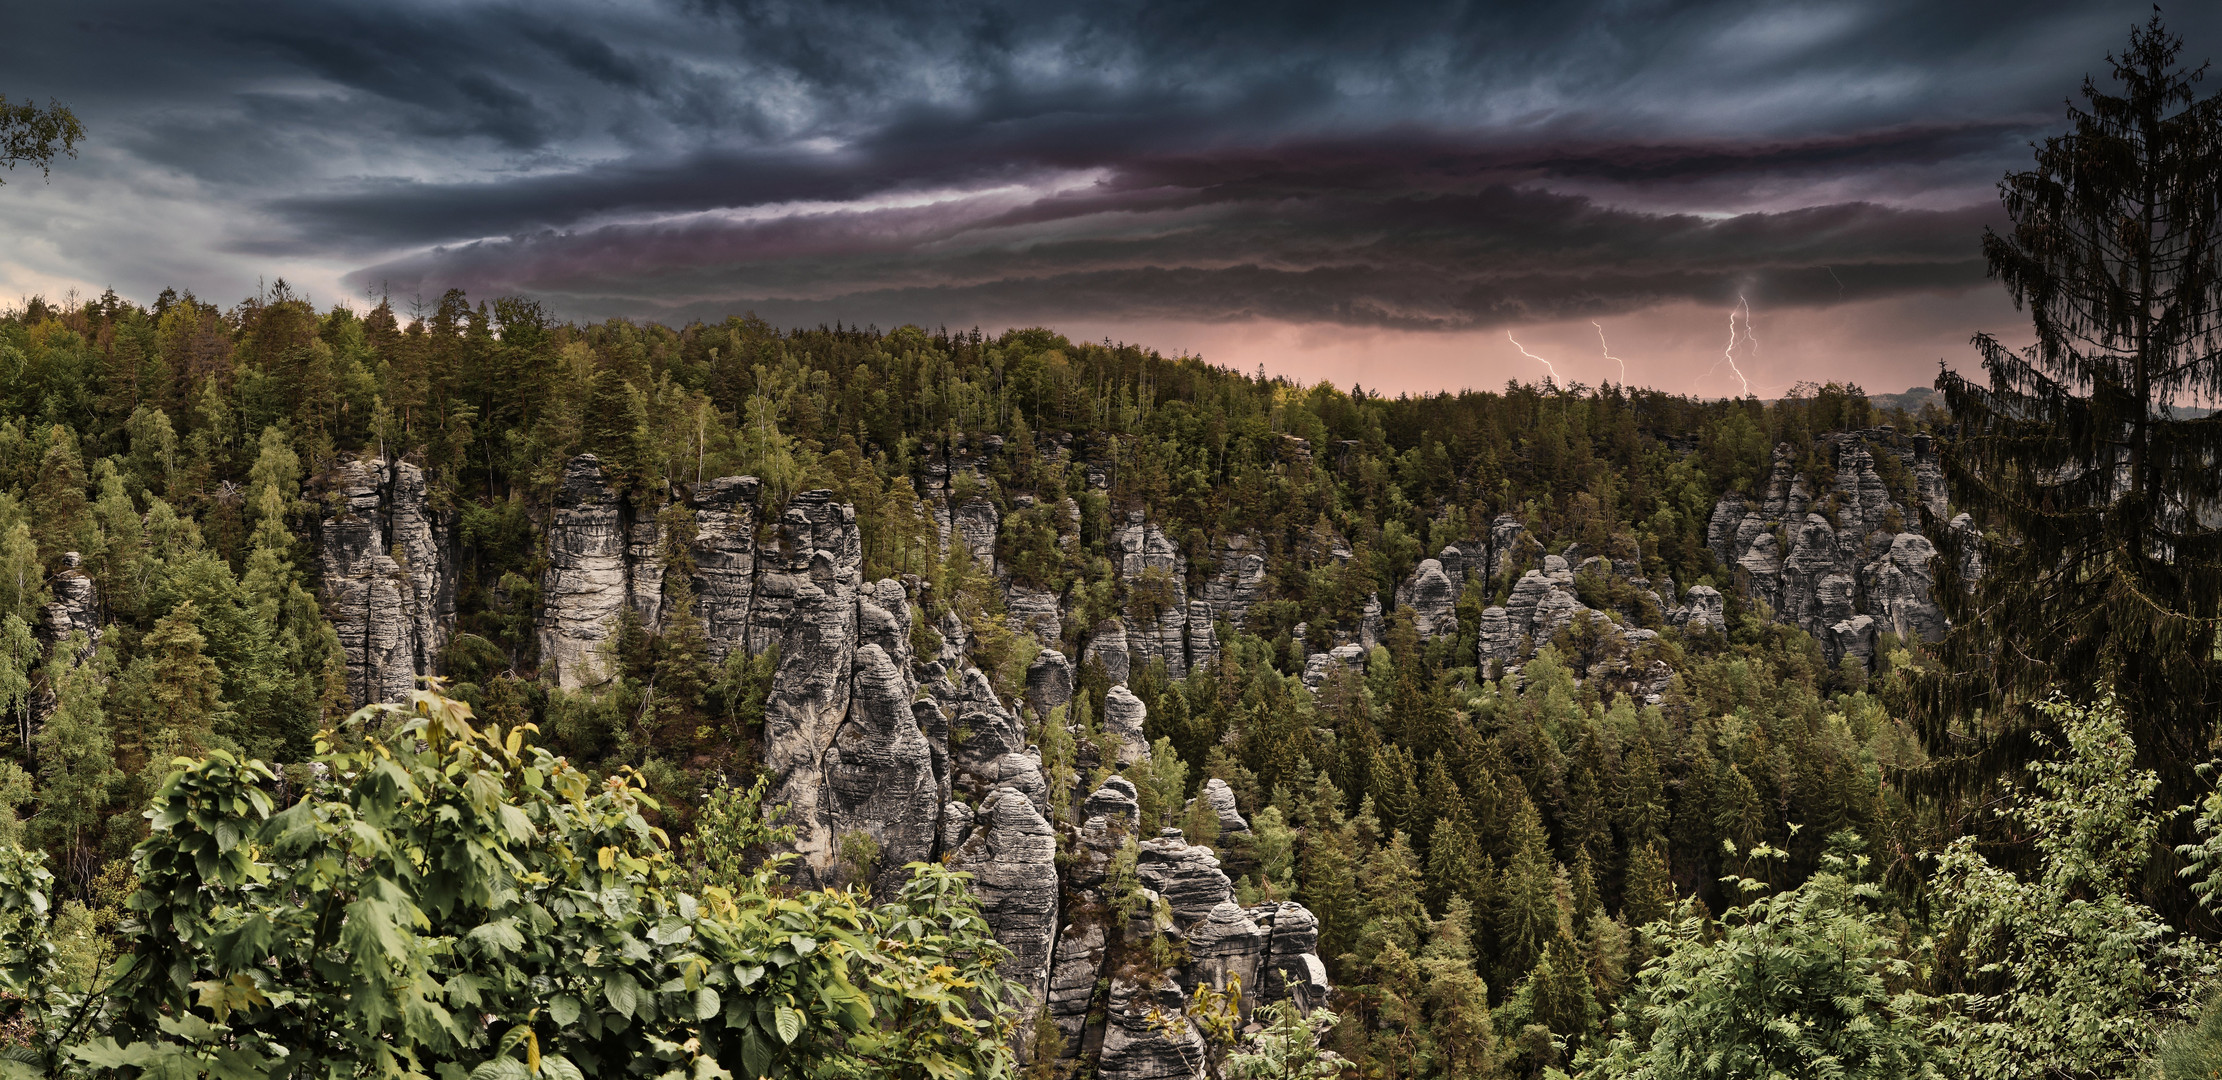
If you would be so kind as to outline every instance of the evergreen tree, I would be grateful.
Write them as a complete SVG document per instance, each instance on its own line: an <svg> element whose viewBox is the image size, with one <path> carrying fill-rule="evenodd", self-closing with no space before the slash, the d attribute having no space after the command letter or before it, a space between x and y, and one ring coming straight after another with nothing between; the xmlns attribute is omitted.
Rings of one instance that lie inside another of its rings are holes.
<svg viewBox="0 0 2222 1080"><path fill-rule="evenodd" d="M205 652L206 640L196 626L199 614L190 601L183 602L157 622L121 678L120 757L135 757L150 774L149 792L176 756L199 756L210 749L218 715L222 710L222 673Z"/></svg>
<svg viewBox="0 0 2222 1080"><path fill-rule="evenodd" d="M1485 1080L1499 1073L1501 1062L1488 1001L1488 986L1477 973L1470 934L1474 914L1463 897L1451 899L1442 918L1435 922L1434 935L1418 960L1426 986L1426 1012L1441 1076L1463 1080Z"/></svg>
<svg viewBox="0 0 2222 1080"><path fill-rule="evenodd" d="M67 868L80 889L97 873L99 855L108 823L108 805L122 777L114 761L114 748L104 708L109 660L107 650L97 650L83 662L77 659L90 645L81 634L74 633L58 647L42 673L55 705L33 737L41 804L30 826L33 841L58 856L57 861Z"/></svg>
<svg viewBox="0 0 2222 1080"><path fill-rule="evenodd" d="M1385 829L1411 835L1421 826L1423 805L1410 752L1401 746L1383 746L1377 751L1369 771L1372 783L1370 791L1376 810Z"/></svg>
<svg viewBox="0 0 2222 1080"><path fill-rule="evenodd" d="M1522 799L1510 825L1513 850L1498 887L1497 943L1500 983L1512 985L1534 965L1558 928L1560 912L1555 894L1554 871L1548 838L1534 805Z"/></svg>
<svg viewBox="0 0 2222 1080"><path fill-rule="evenodd" d="M2164 799L2180 802L2197 787L2191 766L2205 758L2212 718L2222 705L2222 665L2215 662L2215 625L2222 620L2221 427L2171 411L2178 404L2222 398L2222 94L2196 95L2200 74L2177 65L2181 42L2155 14L2110 61L2116 90L2087 79L2065 134L2045 139L2030 170L2007 175L1999 187L2012 230L1983 238L1988 267L2031 318L2035 343L2018 353L1988 334L1977 335L1987 386L1945 369L1937 380L1958 429L1946 459L1955 497L1976 518L1983 540L1951 534L1953 548L1977 547L1985 571L1972 583L1961 572L1965 556L1941 558L1938 591L1952 626L1916 695L1918 730L1938 764L1930 776L1952 790L1998 775L2033 752L2028 739L2044 716L2032 707L2059 686L2110 694L2127 714L2143 765L2162 775Z"/></svg>
<svg viewBox="0 0 2222 1080"><path fill-rule="evenodd" d="M1673 887L1666 862L1655 844L1646 844L1634 850L1630 857L1621 915L1631 928L1639 928L1667 915L1674 898Z"/></svg>
<svg viewBox="0 0 2222 1080"><path fill-rule="evenodd" d="M40 463L38 478L29 491L27 505L37 549L50 565L56 564L64 552L73 551L92 556L95 537L86 493L88 479L73 430L58 424L49 428L46 448Z"/></svg>
<svg viewBox="0 0 2222 1080"><path fill-rule="evenodd" d="M1360 890L1364 905L1365 923L1354 958L1362 966L1371 966L1382 950L1392 944L1406 954L1416 954L1432 928L1422 901L1422 881L1419 869L1405 834L1396 831L1387 843L1371 852L1363 865Z"/></svg>

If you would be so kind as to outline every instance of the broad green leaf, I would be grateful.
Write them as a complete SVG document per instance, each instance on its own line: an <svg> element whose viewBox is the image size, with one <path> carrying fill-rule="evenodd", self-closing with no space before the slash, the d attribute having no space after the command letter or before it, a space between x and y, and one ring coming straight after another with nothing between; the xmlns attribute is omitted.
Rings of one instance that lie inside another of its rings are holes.
<svg viewBox="0 0 2222 1080"><path fill-rule="evenodd" d="M775 1012L777 1033L783 1042L791 1045L801 1034L805 1022L801 1012L783 1005L778 1007Z"/></svg>
<svg viewBox="0 0 2222 1080"><path fill-rule="evenodd" d="M695 991L694 998L695 1019L706 1020L718 1014L722 1008L721 998L717 991L709 987L701 987Z"/></svg>

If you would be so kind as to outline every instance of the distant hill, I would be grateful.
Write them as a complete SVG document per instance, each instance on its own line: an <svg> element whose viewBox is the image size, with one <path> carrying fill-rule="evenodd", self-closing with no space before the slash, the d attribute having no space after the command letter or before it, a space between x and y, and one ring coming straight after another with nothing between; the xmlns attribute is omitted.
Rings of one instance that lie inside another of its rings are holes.
<svg viewBox="0 0 2222 1080"><path fill-rule="evenodd" d="M1871 394L1868 399L1877 409L1903 408L1910 413L1918 413L1924 404L1934 403L1940 409L1948 408L1942 398L1931 386L1914 386L1901 393L1891 394ZM2169 408L2170 415L2178 419L2196 419L2211 415L2217 410L2201 407L2185 406Z"/></svg>
<svg viewBox="0 0 2222 1080"><path fill-rule="evenodd" d="M1911 413L1918 413L1924 405L1934 403L1941 409L1946 407L1940 395L1931 386L1914 386L1901 393L1889 394L1869 394L1869 400L1878 409L1902 408Z"/></svg>

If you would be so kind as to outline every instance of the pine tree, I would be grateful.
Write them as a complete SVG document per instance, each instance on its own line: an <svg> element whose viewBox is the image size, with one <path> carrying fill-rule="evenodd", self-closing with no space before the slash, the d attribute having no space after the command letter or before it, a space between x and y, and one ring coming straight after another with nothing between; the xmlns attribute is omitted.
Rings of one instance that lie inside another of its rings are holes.
<svg viewBox="0 0 2222 1080"><path fill-rule="evenodd" d="M1355 828L1347 822L1342 809L1342 794L1324 774L1318 775L1309 798L1301 806L1298 860L1299 900L1315 913L1321 924L1320 955L1334 960L1355 947L1357 929L1362 919L1358 883L1359 854Z"/></svg>
<svg viewBox="0 0 2222 1080"><path fill-rule="evenodd" d="M1364 861L1360 888L1366 920L1354 958L1362 965L1371 965L1383 948L1392 943L1407 954L1416 953L1431 927L1422 899L1422 877L1405 833L1397 832Z"/></svg>
<svg viewBox="0 0 2222 1080"><path fill-rule="evenodd" d="M1471 905L1481 905L1489 895L1492 886L1490 860L1480 849L1463 802L1452 803L1452 809L1435 825L1426 858L1425 888L1429 906L1435 910L1446 910L1453 899L1463 898Z"/></svg>
<svg viewBox="0 0 2222 1080"><path fill-rule="evenodd" d="M1563 930L1553 935L1541 958L1513 1005L1512 1012L1530 1022L1543 1024L1555 1035L1564 1039L1570 1052L1596 1031L1601 1012L1591 985L1589 967L1578 944Z"/></svg>
<svg viewBox="0 0 2222 1080"><path fill-rule="evenodd" d="M1505 867L1498 890L1497 945L1501 985L1514 985L1535 963L1560 923L1549 840L1534 805L1522 798L1511 825L1513 852Z"/></svg>
<svg viewBox="0 0 2222 1080"><path fill-rule="evenodd" d="M1484 1080L1499 1073L1500 1058L1488 1001L1488 986L1476 971L1470 932L1473 914L1464 898L1454 898L1434 927L1434 936L1423 951L1419 963L1425 983L1426 1012L1441 1076L1463 1080Z"/></svg>
<svg viewBox="0 0 2222 1080"><path fill-rule="evenodd" d="M1954 494L1982 527L1980 581L1964 581L1956 551L1939 560L1938 595L1952 623L1936 664L1917 682L1916 725L1936 764L1930 786L1964 789L2035 755L2029 736L2044 723L2032 706L2056 690L2110 695L2130 718L2141 766L2161 774L2165 801L2189 796L2222 695L2222 665L2215 661L2216 626L2222 622L2222 427L2172 411L2173 406L2222 398L2222 94L2196 96L2202 71L2177 66L2181 42L2155 14L2110 61L2118 91L2087 78L2065 134L2046 138L2031 169L2008 175L1999 186L2012 231L1983 238L1990 271L2030 315L2036 343L2017 353L1987 333L1976 337L1987 386L1945 369L1937 379L1958 430L1945 458ZM1951 549L1975 543L1953 532Z"/></svg>
<svg viewBox="0 0 2222 1080"><path fill-rule="evenodd" d="M1609 804L1604 786L1610 779L1600 734L1594 725L1588 725L1577 747L1566 781L1564 813L1561 819L1567 858L1570 862L1585 853L1596 864L1609 864L1612 852Z"/></svg>
<svg viewBox="0 0 2222 1080"><path fill-rule="evenodd" d="M1664 838L1668 818L1666 800L1657 758L1648 738L1638 732L1625 753L1626 777L1619 787L1618 823L1631 850Z"/></svg>
<svg viewBox="0 0 2222 1080"><path fill-rule="evenodd" d="M51 566L67 551L77 551L86 556L94 555L95 534L86 495L87 474L72 430L58 424L50 428L36 483L32 484L27 502L38 550Z"/></svg>
<svg viewBox="0 0 2222 1080"><path fill-rule="evenodd" d="M81 887L97 873L101 843L107 828L109 800L123 777L114 762L114 749L104 706L110 657L105 649L96 650L90 659L78 661L89 645L82 634L74 633L56 649L44 672L55 706L33 738L41 805L31 824L34 841L54 854Z"/></svg>
<svg viewBox="0 0 2222 1080"><path fill-rule="evenodd" d="M125 736L119 749L128 755L133 751L156 778L168 771L170 760L177 756L197 756L209 749L218 713L222 710L222 674L205 652L206 640L196 626L200 614L190 601L184 601L156 623L121 679Z"/></svg>
<svg viewBox="0 0 2222 1080"><path fill-rule="evenodd" d="M1673 888L1667 865L1656 844L1645 844L1631 852L1621 915L1631 928L1638 928L1665 916L1670 909L1674 898Z"/></svg>
<svg viewBox="0 0 2222 1080"><path fill-rule="evenodd" d="M1422 805L1412 757L1404 748L1392 745L1383 747L1376 752L1370 770L1372 782L1370 793L1384 828L1409 834L1415 832L1422 822L1421 813Z"/></svg>

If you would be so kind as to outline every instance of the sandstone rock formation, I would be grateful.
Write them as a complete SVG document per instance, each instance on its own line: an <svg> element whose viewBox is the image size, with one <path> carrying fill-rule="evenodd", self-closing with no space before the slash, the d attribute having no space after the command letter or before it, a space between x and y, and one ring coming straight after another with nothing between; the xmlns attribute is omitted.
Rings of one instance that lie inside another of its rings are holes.
<svg viewBox="0 0 2222 1080"><path fill-rule="evenodd" d="M620 506L594 455L581 455L568 462L547 535L548 568L543 578L539 639L543 667L553 671L557 685L566 690L599 684L608 678L603 648L614 632L615 623L633 592Z"/></svg>
<svg viewBox="0 0 2222 1080"><path fill-rule="evenodd" d="M1924 520L1941 521L1945 509L1941 470L1925 436L1902 446L1889 429L1824 435L1818 449L1826 454L1833 472L1819 492L1798 469L1796 450L1787 444L1776 447L1773 465L1756 504L1736 494L1721 498L1708 521L1707 542L1718 562L1733 568L1752 596L1769 604L1777 619L1813 633L1832 663L1850 655L1864 662L1872 657L1874 632L1886 631L1932 641L1947 628L1933 596L1935 547L1925 536L1908 528ZM1877 446L1905 461L1914 484L1903 502L1895 498L1877 467Z"/></svg>
<svg viewBox="0 0 2222 1080"><path fill-rule="evenodd" d="M1111 687L1105 697L1102 724L1104 731L1117 741L1116 763L1123 767L1146 758L1149 753L1149 745L1144 732L1147 710L1144 703L1122 683Z"/></svg>
<svg viewBox="0 0 2222 1080"><path fill-rule="evenodd" d="M1141 511L1130 511L1125 527L1115 532L1112 538L1116 566L1129 591L1124 621L1130 669L1161 660L1172 678L1185 678L1188 666L1185 629L1187 624L1186 560L1157 524L1147 521Z"/></svg>
<svg viewBox="0 0 2222 1080"><path fill-rule="evenodd" d="M1399 605L1413 608L1416 628L1422 637L1455 635L1459 630L1455 607L1460 597L1462 582L1452 579L1439 559L1424 559L1398 589L1396 598Z"/></svg>
<svg viewBox="0 0 2222 1080"><path fill-rule="evenodd" d="M1057 844L1053 829L1033 802L1014 790L1000 789L990 793L981 804L969 839L951 855L950 865L973 874L973 891L999 942L1012 952L1000 969L1008 984L1023 995L1014 1003L1025 1014L1048 997L1051 959L1057 936L1059 881L1055 863Z"/></svg>
<svg viewBox="0 0 2222 1080"><path fill-rule="evenodd" d="M746 649L751 606L755 590L757 502L761 485L755 477L724 477L693 485L689 492L696 519L696 533L691 552L695 567L693 582L697 616L701 619L713 660L721 660L734 649Z"/></svg>
<svg viewBox="0 0 2222 1080"><path fill-rule="evenodd" d="M431 509L420 470L413 464L372 459L345 462L324 480L337 510L315 530L320 597L346 656L348 690L355 705L402 699L416 684L417 676L439 674L455 615L456 578L450 522Z"/></svg>

